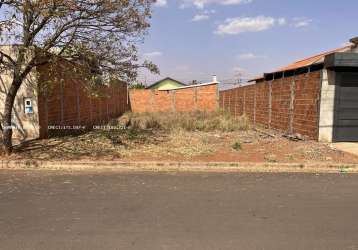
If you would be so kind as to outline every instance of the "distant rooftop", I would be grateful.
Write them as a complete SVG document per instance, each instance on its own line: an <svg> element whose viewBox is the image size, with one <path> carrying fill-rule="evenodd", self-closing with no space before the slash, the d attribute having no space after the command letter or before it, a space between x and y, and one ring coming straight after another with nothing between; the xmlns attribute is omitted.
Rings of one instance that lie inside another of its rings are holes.
<svg viewBox="0 0 358 250"><path fill-rule="evenodd" d="M323 63L325 57L334 53L341 52L346 52L350 50L354 44L346 46L340 48L325 52L299 60L293 63L286 66L273 71L267 74L272 74L284 72L291 71L302 68L311 66L317 64ZM249 80L249 82L256 81L264 79L266 74L262 75Z"/></svg>

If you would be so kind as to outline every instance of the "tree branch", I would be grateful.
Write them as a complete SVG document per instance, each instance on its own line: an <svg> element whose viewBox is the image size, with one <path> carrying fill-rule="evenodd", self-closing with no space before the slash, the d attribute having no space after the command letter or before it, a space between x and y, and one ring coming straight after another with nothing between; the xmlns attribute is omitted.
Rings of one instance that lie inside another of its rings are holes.
<svg viewBox="0 0 358 250"><path fill-rule="evenodd" d="M5 53L1 51L0 52L1 60L3 56L4 57L9 61L11 62L11 64L15 65L16 64L14 60L8 55Z"/></svg>

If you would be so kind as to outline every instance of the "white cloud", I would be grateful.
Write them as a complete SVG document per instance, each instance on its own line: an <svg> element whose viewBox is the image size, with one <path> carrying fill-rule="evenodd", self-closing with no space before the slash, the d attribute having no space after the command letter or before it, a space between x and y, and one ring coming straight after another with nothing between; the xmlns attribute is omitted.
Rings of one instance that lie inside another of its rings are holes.
<svg viewBox="0 0 358 250"><path fill-rule="evenodd" d="M194 22L202 21L210 19L210 16L208 15L195 15L192 19L193 23Z"/></svg>
<svg viewBox="0 0 358 250"><path fill-rule="evenodd" d="M211 14L215 14L216 12L216 10L212 9L208 10L204 10L204 14L208 14L207 15Z"/></svg>
<svg viewBox="0 0 358 250"><path fill-rule="evenodd" d="M278 21L275 18L271 17L259 16L257 17L244 17L230 18L226 19L223 23L219 25L215 33L218 34L224 35L225 34L234 35L247 32L257 32L267 30L275 26L275 25Z"/></svg>
<svg viewBox="0 0 358 250"><path fill-rule="evenodd" d="M194 6L200 9L203 9L206 5L211 4L231 5L236 5L250 3L254 0L181 0L184 2L181 4L181 8L189 7L190 6Z"/></svg>
<svg viewBox="0 0 358 250"><path fill-rule="evenodd" d="M237 66L232 68L232 74L233 74L235 79L239 80L243 80L243 79L252 77L252 74L245 69Z"/></svg>
<svg viewBox="0 0 358 250"><path fill-rule="evenodd" d="M163 55L163 53L159 51L156 51L152 52L145 53L142 55L146 58L150 58L159 57Z"/></svg>
<svg viewBox="0 0 358 250"><path fill-rule="evenodd" d="M219 2L224 5L232 5L245 4L253 2L253 0L217 0L214 2Z"/></svg>
<svg viewBox="0 0 358 250"><path fill-rule="evenodd" d="M156 0L155 5L155 6L162 7L166 6L167 4L167 0Z"/></svg>
<svg viewBox="0 0 358 250"><path fill-rule="evenodd" d="M238 57L238 59L245 60L250 60L262 58L265 58L265 56L259 55L257 55L253 53L242 53L244 54L239 54Z"/></svg>
<svg viewBox="0 0 358 250"><path fill-rule="evenodd" d="M285 18L280 18L278 19L277 20L278 24L281 25L285 25L287 22Z"/></svg>
<svg viewBox="0 0 358 250"><path fill-rule="evenodd" d="M293 21L293 26L297 28L300 28L309 26L312 22L314 20L310 19L309 19L305 17L301 17L297 18L294 18Z"/></svg>

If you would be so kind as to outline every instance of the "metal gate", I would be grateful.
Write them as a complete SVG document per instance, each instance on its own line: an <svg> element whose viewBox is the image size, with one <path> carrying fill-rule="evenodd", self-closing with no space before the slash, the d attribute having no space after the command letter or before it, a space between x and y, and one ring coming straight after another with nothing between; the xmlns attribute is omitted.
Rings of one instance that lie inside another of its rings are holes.
<svg viewBox="0 0 358 250"><path fill-rule="evenodd" d="M342 72L337 74L337 79L339 82L340 87L338 88L336 93L337 103L336 102L337 107L336 111L334 139L335 141L358 142L358 72Z"/></svg>

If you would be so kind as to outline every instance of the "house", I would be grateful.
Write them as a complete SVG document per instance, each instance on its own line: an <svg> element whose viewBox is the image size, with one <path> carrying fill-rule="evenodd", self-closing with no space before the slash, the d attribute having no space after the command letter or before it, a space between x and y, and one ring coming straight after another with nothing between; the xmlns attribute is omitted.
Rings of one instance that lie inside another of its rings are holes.
<svg viewBox="0 0 358 250"><path fill-rule="evenodd" d="M246 114L254 123L282 131L289 134L301 134L313 139L326 142L349 141L358 141L358 38L353 38L350 45L303 59L281 68L264 74L250 81L250 85L220 92L220 104L222 108L238 115Z"/></svg>
<svg viewBox="0 0 358 250"><path fill-rule="evenodd" d="M94 96L88 91L89 85L85 79L89 77L85 72L81 70L81 65L70 62L62 58L57 58L50 63L38 66L30 73L20 88L16 96L14 104L12 124L13 130L13 139L14 143L19 143L33 139L44 138L54 135L66 133L77 130L91 129L96 125L100 125L112 118L117 117L127 111L128 106L127 101L127 84L122 82L118 82L110 86L101 86L98 90L98 95ZM12 79L11 73L5 70L0 70L0 117L3 117L3 111L6 94ZM8 45L2 45L0 49L13 57L17 51L16 46ZM35 49L32 53L37 53Z"/></svg>
<svg viewBox="0 0 358 250"><path fill-rule="evenodd" d="M170 90L175 89L179 87L183 87L187 86L187 85L181 82L169 77L167 77L154 83L146 88L147 89L165 90Z"/></svg>

